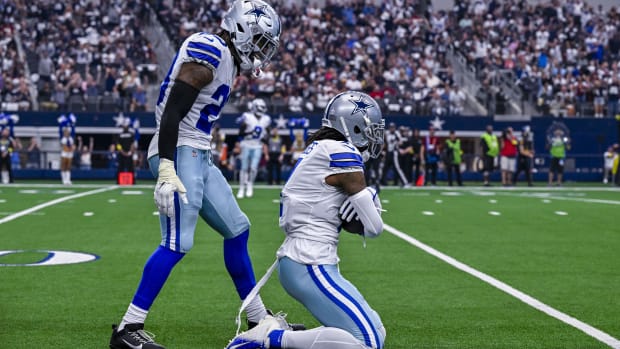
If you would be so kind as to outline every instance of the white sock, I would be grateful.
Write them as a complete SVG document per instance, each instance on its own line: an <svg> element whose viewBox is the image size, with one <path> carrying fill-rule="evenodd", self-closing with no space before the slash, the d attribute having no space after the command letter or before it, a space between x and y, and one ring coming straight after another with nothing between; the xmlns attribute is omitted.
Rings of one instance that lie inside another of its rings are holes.
<svg viewBox="0 0 620 349"><path fill-rule="evenodd" d="M144 310L138 307L133 304L130 304L127 311L118 327L118 331L120 331L128 324L140 323L144 323L149 310Z"/></svg>
<svg viewBox="0 0 620 349"><path fill-rule="evenodd" d="M246 309L246 313L248 321L257 323L267 315L266 309L260 296L261 295L257 295L248 305Z"/></svg>
<svg viewBox="0 0 620 349"><path fill-rule="evenodd" d="M319 349L370 349L357 339L350 333L342 329L331 327L320 327L314 329L302 331L284 331L281 343L283 348L296 348Z"/></svg>
<svg viewBox="0 0 620 349"><path fill-rule="evenodd" d="M257 174L257 169L250 169L249 180L249 185L252 185L255 181Z"/></svg>
<svg viewBox="0 0 620 349"><path fill-rule="evenodd" d="M70 171L66 171L66 177L68 185L70 182L71 184L71 171L69 170Z"/></svg>
<svg viewBox="0 0 620 349"><path fill-rule="evenodd" d="M66 171L62 171L60 172L61 174L61 180L63 184L66 184Z"/></svg>
<svg viewBox="0 0 620 349"><path fill-rule="evenodd" d="M1 171L1 176L3 185L4 184L8 184L9 182L9 172L7 171Z"/></svg>
<svg viewBox="0 0 620 349"><path fill-rule="evenodd" d="M243 170L240 171L239 180L240 190L243 190L248 179L248 175L247 171Z"/></svg>

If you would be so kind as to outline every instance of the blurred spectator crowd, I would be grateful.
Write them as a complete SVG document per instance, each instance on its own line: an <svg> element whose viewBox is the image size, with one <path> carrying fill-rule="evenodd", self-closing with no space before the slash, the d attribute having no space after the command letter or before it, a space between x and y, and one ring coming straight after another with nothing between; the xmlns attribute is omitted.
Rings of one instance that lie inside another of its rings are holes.
<svg viewBox="0 0 620 349"><path fill-rule="evenodd" d="M76 0L53 2L42 0L5 0L0 6L4 34L18 30L23 49L24 59L18 63L14 41L11 35L3 35L4 39L0 44L3 61L12 60L13 64L3 64L2 75L2 102L19 102L19 110L28 110L33 107L30 102L33 93L40 110L105 111L125 110L132 111L146 110L146 85L158 83L154 70L156 59L148 42L143 35L142 16L145 12L145 2L130 0ZM31 75L26 78L26 65ZM9 45L1 45L7 41Z"/></svg>
<svg viewBox="0 0 620 349"><path fill-rule="evenodd" d="M31 98L25 71L25 65L24 60L19 57L17 43L13 37L15 31L21 29L16 25L17 11L17 4L11 1L2 1L0 4L0 102L6 103L10 103L14 109L28 110L31 106Z"/></svg>
<svg viewBox="0 0 620 349"><path fill-rule="evenodd" d="M419 115L459 115L465 112L468 96L455 82L454 68L449 59L453 51L463 57L485 89L492 90L499 74L510 77L511 83L522 91L523 102L535 105L539 114L612 116L617 114L620 94L620 13L613 7L606 11L583 0L553 0L532 4L523 0L459 0L451 11L434 11L428 0L327 0L303 2L288 0L272 0L283 21L282 48L272 64L255 81L246 76L239 77L232 101L240 109L256 96L269 100L273 112L320 112L335 94L346 89L363 90L379 100L387 113ZM180 45L185 37L196 31L219 32L220 19L228 6L228 1L168 0L70 0L61 2L6 0L0 4L0 28L3 32L0 48L1 70L0 87L2 102L10 102L22 110L32 109L34 99L42 110L69 109L74 111L123 110L128 111L145 110L148 103L146 86L158 83L154 67L158 62L144 32L150 4L174 45ZM24 57L20 59L18 46L11 34L19 30Z"/></svg>
<svg viewBox="0 0 620 349"><path fill-rule="evenodd" d="M400 0L377 1L361 0L327 0L323 7L314 2L302 5L292 1L276 1L275 5L284 20L281 53L258 81L239 79L237 93L239 103L256 96L270 99L277 109L295 112L321 110L334 94L344 89L362 89L380 100L388 112L411 114L459 114L463 112L466 96L454 82L453 69L446 56L451 49L461 53L476 71L484 89L491 89L498 71L509 72L515 84L523 91L524 101L536 105L538 113L548 115L614 115L618 112L620 43L620 15L615 7L606 12L600 7L594 8L584 0L554 0L538 4L530 4L526 1L470 0L456 1L452 11L435 11L424 1ZM207 5L203 2L181 0L153 3L171 38L178 43L194 30L217 31L217 20L228 6L222 0Z"/></svg>
<svg viewBox="0 0 620 349"><path fill-rule="evenodd" d="M458 2L452 13L437 12L432 15L431 22L434 28L448 26L452 44L475 67L478 77L489 85L497 73L508 71L523 92L523 99L535 104L540 114L561 116L590 115L598 117L618 115L618 102L620 91L620 8L616 6L606 11L602 6L595 7L584 0L551 0L530 4L526 1L512 0L471 0Z"/></svg>
<svg viewBox="0 0 620 349"><path fill-rule="evenodd" d="M361 0L327 1L321 5L317 2L271 1L283 20L282 47L274 62L264 70L259 79L252 81L246 77L238 78L234 99L240 106L257 96L269 100L275 112L286 111L297 113L321 111L335 94L345 89L364 90L379 100L389 112L412 114L460 114L466 97L453 83L451 65L446 61L447 36L431 31L424 13L428 2L411 0L365 1ZM171 39L179 45L186 36L196 31L219 32L219 22L212 19L221 17L228 5L223 1L205 2L186 0L152 2Z"/></svg>

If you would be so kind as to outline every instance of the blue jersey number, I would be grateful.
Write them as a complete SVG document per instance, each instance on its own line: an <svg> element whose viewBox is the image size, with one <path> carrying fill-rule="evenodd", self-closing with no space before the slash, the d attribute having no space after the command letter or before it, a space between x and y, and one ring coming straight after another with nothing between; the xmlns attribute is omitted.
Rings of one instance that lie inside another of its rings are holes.
<svg viewBox="0 0 620 349"><path fill-rule="evenodd" d="M253 131L252 134L252 139L259 139L262 133L263 129L261 126L256 126Z"/></svg>
<svg viewBox="0 0 620 349"><path fill-rule="evenodd" d="M231 91L228 85L223 84L219 86L211 97L213 99L219 102L219 104L208 104L204 106L200 113L200 117L196 124L196 128L197 128L210 135L210 133L212 122L210 119L217 119L222 109L228 100Z"/></svg>

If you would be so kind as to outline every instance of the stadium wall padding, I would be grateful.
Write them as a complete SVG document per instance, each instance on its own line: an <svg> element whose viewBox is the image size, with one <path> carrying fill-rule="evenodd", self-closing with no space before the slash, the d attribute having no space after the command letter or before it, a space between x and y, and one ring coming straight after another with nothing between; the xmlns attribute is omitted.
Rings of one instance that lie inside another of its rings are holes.
<svg viewBox="0 0 620 349"><path fill-rule="evenodd" d="M549 152L545 148L548 128L554 123L563 123L569 131L572 147L567 157L573 159L575 171L566 173L566 180L599 180L600 174L598 169L602 167L602 155L609 145L619 142L620 120L609 118L568 118L538 117L526 118L520 117L506 118L483 116L386 116L386 124L393 123L420 129L423 135L431 125L441 125L438 136L447 136L448 130L454 130L458 133L466 134L470 137L478 137L490 123L497 132L509 126L519 132L524 126L529 125L534 135L535 151L538 156L546 156ZM88 128L90 133L95 133L98 128L102 128L102 133L109 133L110 128L117 128L116 113L76 113L78 130L82 128ZM22 127L57 127L56 119L62 113L38 112L21 112L17 130ZM125 113L126 117L136 118L140 121L141 129L153 131L156 126L154 113ZM16 178L56 178L56 171L44 170L16 170ZM279 114L271 117L275 120L282 117L286 119L306 117L310 120L310 129L320 128L322 115L318 114L301 115L297 114ZM106 173L110 170L97 169L89 171L74 171L74 178L115 178L113 174ZM237 129L236 119L240 114L225 114L217 121L222 129ZM465 173L465 179L479 179L477 173ZM546 173L536 173L536 178L542 180ZM152 178L148 171L144 171L142 178Z"/></svg>

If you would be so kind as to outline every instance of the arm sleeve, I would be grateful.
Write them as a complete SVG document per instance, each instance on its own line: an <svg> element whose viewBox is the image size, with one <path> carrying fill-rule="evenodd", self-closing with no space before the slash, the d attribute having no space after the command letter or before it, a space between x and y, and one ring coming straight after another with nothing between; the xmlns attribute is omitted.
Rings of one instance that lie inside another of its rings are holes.
<svg viewBox="0 0 620 349"><path fill-rule="evenodd" d="M176 80L172 88L162 116L160 124L158 149L160 158L165 158L170 160L174 160L174 156L178 139L179 124L189 111L193 105L199 93L198 89L180 80Z"/></svg>
<svg viewBox="0 0 620 349"><path fill-rule="evenodd" d="M370 191L365 189L351 196L350 197L350 201L354 208L360 220L364 227L364 235L371 238L378 236L383 230L383 221L376 207L375 207L373 195Z"/></svg>
<svg viewBox="0 0 620 349"><path fill-rule="evenodd" d="M246 126L245 122L241 122L240 127L239 125L238 137L240 141L249 133L247 132L246 131Z"/></svg>

